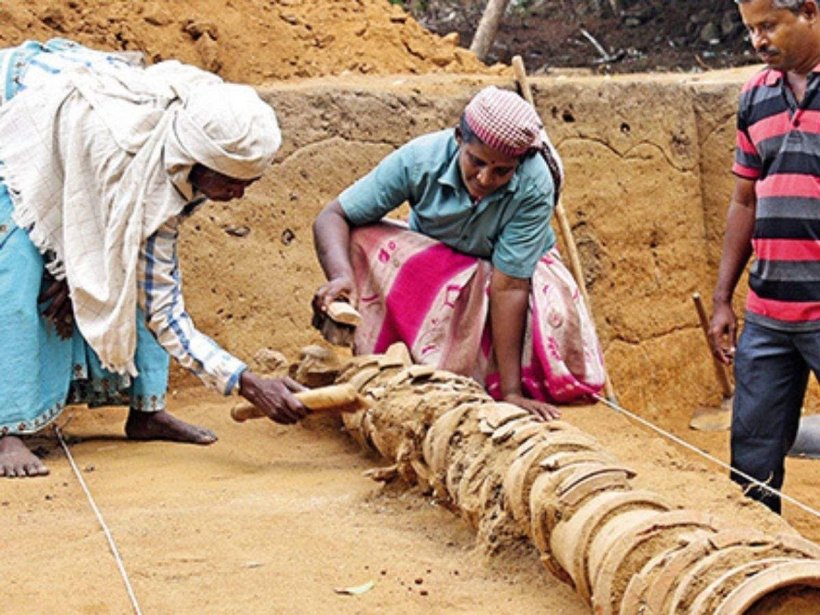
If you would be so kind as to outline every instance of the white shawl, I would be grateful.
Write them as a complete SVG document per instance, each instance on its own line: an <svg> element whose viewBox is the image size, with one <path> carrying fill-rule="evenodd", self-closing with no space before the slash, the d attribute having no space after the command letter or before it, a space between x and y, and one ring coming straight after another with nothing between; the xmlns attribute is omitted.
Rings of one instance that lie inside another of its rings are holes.
<svg viewBox="0 0 820 615"><path fill-rule="evenodd" d="M82 69L61 74L45 85L22 92L0 110L0 174L7 184L15 207L14 221L28 232L41 253L55 256L48 270L69 283L76 324L107 370L136 375L133 357L136 346L137 264L140 246L164 221L180 212L187 200L176 186L184 183L195 162L242 180L259 177L270 164L281 140L273 110L248 87L223 83L214 75L174 62L166 62L147 69Z"/></svg>

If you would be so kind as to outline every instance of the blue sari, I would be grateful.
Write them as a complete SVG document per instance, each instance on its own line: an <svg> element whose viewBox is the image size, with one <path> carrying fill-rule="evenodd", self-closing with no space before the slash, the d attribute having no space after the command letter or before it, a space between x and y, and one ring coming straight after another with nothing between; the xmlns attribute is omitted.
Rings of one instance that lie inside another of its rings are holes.
<svg viewBox="0 0 820 615"><path fill-rule="evenodd" d="M97 356L75 327L71 338L63 339L58 336L54 325L41 316L46 305L37 303L44 281L44 260L29 238L27 230L17 227L12 218L13 206L4 182L0 182L0 435L35 433L46 426L60 414L68 403L85 403L91 406L128 404L131 409L148 412L164 410L168 378L169 356L146 327L144 316L136 305L138 338L135 361L139 375L134 379L104 370ZM115 62L120 59L58 39L44 44L27 42L19 47L0 51L0 68L3 72L0 98L4 103L26 86L76 63Z"/></svg>

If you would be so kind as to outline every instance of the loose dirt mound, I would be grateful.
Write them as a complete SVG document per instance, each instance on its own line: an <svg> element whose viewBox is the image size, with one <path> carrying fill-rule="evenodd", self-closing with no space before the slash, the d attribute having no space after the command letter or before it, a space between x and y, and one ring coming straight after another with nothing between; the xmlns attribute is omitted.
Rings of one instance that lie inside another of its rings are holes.
<svg viewBox="0 0 820 615"><path fill-rule="evenodd" d="M457 47L458 35L440 37L427 31L399 7L389 5L386 0L326 0L319 2L248 0L181 0L174 3L120 0L96 0L59 2L10 0L0 4L0 44L7 47L31 38L43 40L55 36L67 37L92 47L142 51L151 62L173 58L217 72L228 80L255 83L273 80L353 73L366 74L453 72L497 72L504 68L489 69L466 50Z"/></svg>

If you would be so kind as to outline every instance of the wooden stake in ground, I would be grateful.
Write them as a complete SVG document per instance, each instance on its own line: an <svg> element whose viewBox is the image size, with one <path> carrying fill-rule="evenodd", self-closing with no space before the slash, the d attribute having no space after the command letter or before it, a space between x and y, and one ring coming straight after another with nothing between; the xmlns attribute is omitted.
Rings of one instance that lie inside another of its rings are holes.
<svg viewBox="0 0 820 615"><path fill-rule="evenodd" d="M510 0L489 0L480 21L469 49L481 60L484 61L491 48L503 17Z"/></svg>
<svg viewBox="0 0 820 615"><path fill-rule="evenodd" d="M689 424L690 428L702 431L724 431L729 429L731 425L732 403L733 405L732 387L723 364L712 354L709 338L709 325L707 316L699 293L693 293L692 298L698 314L699 320L714 367L716 376L722 391L722 401L719 407L700 406L694 410Z"/></svg>
<svg viewBox="0 0 820 615"><path fill-rule="evenodd" d="M582 266L569 222L562 203L559 198L555 204L554 211L560 234L568 252L570 270L579 288L584 303L592 318L591 302L588 295ZM512 58L512 66L514 70L516 81L522 97L529 103L535 107L531 89L529 85L522 57L517 55ZM605 395L610 401L615 402L616 398L611 381L607 373L605 381Z"/></svg>
<svg viewBox="0 0 820 615"><path fill-rule="evenodd" d="M693 301L697 310L700 324L705 336L706 342L713 360L716 376L720 385L724 399L732 397L732 386L726 373L724 365L711 353L711 346L709 336L709 323L702 301L700 294L696 292L692 296Z"/></svg>

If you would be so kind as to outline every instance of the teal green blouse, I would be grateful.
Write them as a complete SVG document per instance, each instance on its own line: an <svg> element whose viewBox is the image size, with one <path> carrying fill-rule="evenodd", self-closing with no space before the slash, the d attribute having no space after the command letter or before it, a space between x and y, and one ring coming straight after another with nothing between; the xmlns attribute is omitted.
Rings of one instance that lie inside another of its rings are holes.
<svg viewBox="0 0 820 615"><path fill-rule="evenodd" d="M376 222L406 201L411 206L410 229L436 239L462 253L491 260L493 265L509 277L530 278L538 261L555 244L555 236L549 222L554 208L554 184L546 163L540 155L530 156L521 162L510 182L495 192L477 202L473 201L461 179L458 158L458 147L452 128L418 137L387 156L370 172L344 191L338 198L349 223L355 226Z"/></svg>

